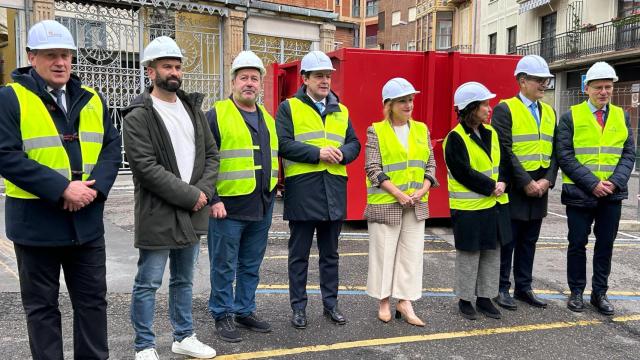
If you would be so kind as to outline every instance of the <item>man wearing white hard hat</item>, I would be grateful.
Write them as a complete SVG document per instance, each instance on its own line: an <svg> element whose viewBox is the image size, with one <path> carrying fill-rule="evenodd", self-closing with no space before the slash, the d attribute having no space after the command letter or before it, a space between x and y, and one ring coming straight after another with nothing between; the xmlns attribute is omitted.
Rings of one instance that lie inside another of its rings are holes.
<svg viewBox="0 0 640 360"><path fill-rule="evenodd" d="M220 152L220 169L211 204L208 240L211 290L208 306L210 312L215 321L216 333L223 341L238 342L242 339L237 327L245 328L255 332L266 333L271 331L271 324L257 316L255 294L259 281L259 270L266 250L274 203L276 185L278 181L278 141L274 120L264 107L257 102L266 70L260 58L252 51L242 51L235 58L230 69L232 94L229 98L216 102L214 108L206 113L207 118Z"/></svg>
<svg viewBox="0 0 640 360"><path fill-rule="evenodd" d="M312 51L303 57L301 64L302 79L304 83L294 96L281 103L276 116L276 123L279 140L279 153L283 158L285 178L284 219L289 221L290 230L288 267L290 303L293 312L291 321L294 328L303 329L307 326L306 310L307 300L307 274L310 250L315 230L319 252L320 286L325 316L335 323L342 325L346 323L346 319L337 306L338 276L338 239L346 212L346 190L347 176L346 165L355 160L360 151L360 145L350 121L347 107L340 103L338 97L330 90L332 74L335 70L329 57L321 51Z"/></svg>
<svg viewBox="0 0 640 360"><path fill-rule="evenodd" d="M550 82L553 77L545 60L537 55L527 55L520 59L514 73L520 92L514 97L503 100L495 107L491 123L497 132L506 156L511 163L511 181L508 189L513 241L501 248L501 269L499 294L496 300L497 304L509 310L516 310L518 306L509 292L511 286L510 277L513 263L514 297L535 307L545 308L548 304L538 297L532 289L532 273L536 246L543 219L547 213L548 191L554 184L558 171L553 145L556 122L556 113L551 106L541 101Z"/></svg>
<svg viewBox="0 0 640 360"><path fill-rule="evenodd" d="M489 100L496 97L483 84L476 82L467 82L458 87L454 95L454 102L459 124L450 131L443 144L445 161L447 166L449 203L456 250L455 271L455 294L459 299L458 306L461 316L470 320L476 320L479 312L490 318L501 319L501 314L492 301L498 292L500 257L500 248L511 241L511 228L509 219L508 196L505 191L508 180L509 159L504 156L496 131L488 123L491 110ZM475 299L475 308L471 302Z"/></svg>
<svg viewBox="0 0 640 360"><path fill-rule="evenodd" d="M583 293L586 286L586 247L592 224L595 239L590 303L603 315L614 315L614 308L607 298L608 280L611 269L612 252L621 214L621 201L628 198L628 183L635 161L635 148L628 114L621 108L611 103L611 97L618 77L613 67L605 62L595 62L586 73L585 90L588 100L574 106L560 118L555 143L558 161L563 177L561 201L566 207L568 231L567 278L571 294L566 305L569 309L576 312L584 311Z"/></svg>
<svg viewBox="0 0 640 360"><path fill-rule="evenodd" d="M109 115L107 105L95 90L82 84L79 78L71 74L73 53L76 49L72 35L67 28L54 20L45 20L34 25L28 32L27 53L31 66L16 69L12 74L13 82L0 90L0 175L4 178L6 191L6 235L14 244L23 304L26 314L31 353L34 359L63 359L63 346L60 311L58 305L60 269L64 269L64 277L73 307L74 358L105 359L109 357L107 338L105 246L103 218L104 203L117 174L120 163L120 137Z"/></svg>
<svg viewBox="0 0 640 360"><path fill-rule="evenodd" d="M217 147L202 109L203 94L187 93L180 89L183 79L182 52L174 40L162 35L150 42L144 49L141 65L145 66L151 85L124 110L123 139L135 186L135 228L134 245L139 251L138 268L132 291L131 319L135 334L134 344L136 360L157 360L156 339L153 329L156 292L161 285L167 261L170 269L168 303L173 335L172 352L198 358L213 358L216 354L215 350L199 341L195 334L192 313L192 283L195 263L199 253L201 236L207 234L209 209L207 204L213 197L213 187L216 181L219 162Z"/></svg>

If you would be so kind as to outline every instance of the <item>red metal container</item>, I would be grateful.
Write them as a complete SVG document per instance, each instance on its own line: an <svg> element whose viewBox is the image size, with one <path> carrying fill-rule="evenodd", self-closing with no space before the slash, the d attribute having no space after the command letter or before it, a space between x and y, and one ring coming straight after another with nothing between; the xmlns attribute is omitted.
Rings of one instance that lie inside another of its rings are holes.
<svg viewBox="0 0 640 360"><path fill-rule="evenodd" d="M426 123L430 131L437 168L437 178L442 186L430 192L429 203L431 217L449 217L446 171L442 148L442 140L457 122L453 108L453 93L460 84L469 81L479 81L499 96L490 103L494 107L499 100L514 96L518 91L513 72L520 56L485 55L438 52L419 52L385 51L347 48L329 53L336 71L332 79L332 89L349 110L353 126L362 144L362 154L347 168L349 176L348 187L347 220L361 220L366 203L366 191L364 165L364 153L366 138L366 130L372 123L383 119L381 89L388 80L395 77L403 77L413 84L421 93L416 96L413 118ZM264 100L268 110L275 114L280 102L294 95L303 82L300 73L300 61L283 64L274 64L267 76Z"/></svg>

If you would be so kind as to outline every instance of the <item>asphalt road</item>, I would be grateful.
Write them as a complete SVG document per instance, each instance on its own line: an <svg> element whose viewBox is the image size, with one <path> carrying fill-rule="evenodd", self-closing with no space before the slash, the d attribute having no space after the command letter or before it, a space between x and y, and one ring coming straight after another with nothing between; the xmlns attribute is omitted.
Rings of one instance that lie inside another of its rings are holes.
<svg viewBox="0 0 640 360"><path fill-rule="evenodd" d="M242 331L243 341L234 345L216 339L213 322L206 309L209 288L207 247L203 242L194 283L194 320L198 338L214 347L220 359L274 358L289 359L428 359L550 359L555 358L578 359L640 359L640 280L637 276L640 269L640 232L619 232L614 253L609 295L616 308L616 316L606 318L589 308L582 315L566 310L566 221L558 190L553 190L548 215L544 222L534 268L534 289L551 303L547 309L537 309L520 302L516 312L503 310L503 320L481 318L476 321L465 320L457 314L457 299L453 296L454 252L451 230L441 221L428 223L425 240L424 297L414 304L415 311L428 325L423 328L413 327L399 320L384 324L376 319L377 301L365 295L368 244L365 225L357 222L344 227L345 236L340 243L340 306L349 321L345 326L336 326L323 317L318 285L317 257L311 260L309 278L310 301L307 311L310 326L305 330L296 330L289 325L290 309L288 303L286 257L287 253L286 224L281 217L281 202L277 207L266 256L261 271L260 289L257 298L259 314L272 323L273 333L259 334ZM129 319L130 293L136 270L137 251L133 247L133 191L128 177L120 177L109 199L106 210L109 335L112 359L132 359L134 354L132 346L133 332ZM0 240L0 359L29 359L30 355L12 245L5 237ZM167 315L166 278L157 301L156 325L158 351L162 359L183 359L171 353L171 328ZM72 359L71 305L64 291L60 300L65 336L65 358ZM637 216L636 193L624 206L623 219L635 220ZM0 234L4 234L4 215L0 214ZM631 189L638 189L637 177L630 184ZM4 212L4 200L0 198L0 213Z"/></svg>

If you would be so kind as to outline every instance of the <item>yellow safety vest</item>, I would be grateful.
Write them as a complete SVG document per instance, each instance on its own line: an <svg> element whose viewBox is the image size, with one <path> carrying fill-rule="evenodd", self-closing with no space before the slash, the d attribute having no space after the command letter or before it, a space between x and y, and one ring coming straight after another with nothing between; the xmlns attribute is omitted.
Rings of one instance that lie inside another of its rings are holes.
<svg viewBox="0 0 640 360"><path fill-rule="evenodd" d="M620 107L609 104L609 112L604 129L600 126L586 101L577 105L572 106L571 110L574 127L573 138L573 143L575 156L579 163L585 166L600 180L607 180L613 173L621 157L625 141L628 137L628 129L625 122L624 112ZM563 183L570 184L575 183L563 172Z"/></svg>
<svg viewBox="0 0 640 360"><path fill-rule="evenodd" d="M500 146L496 132L490 125L484 124L485 128L491 131L492 136L491 145L491 159L486 153L465 131L460 123L449 134L456 132L463 140L470 162L471 168L497 181L499 176L500 154ZM498 197L493 195L487 196L473 192L456 180L452 175L447 164L448 174L448 181L449 201L451 209L466 210L479 210L491 208L497 203L502 204L508 204L508 195L505 193ZM449 135L447 135L443 144L445 149Z"/></svg>
<svg viewBox="0 0 640 360"><path fill-rule="evenodd" d="M220 164L218 178L216 184L217 193L221 196L233 196L246 195L252 193L256 187L255 171L262 169L261 164L254 164L254 150L260 150L260 146L254 144L249 130L240 112L230 98L215 103L218 127L220 132L220 142L219 146L220 158ZM271 164L270 185L269 191L274 189L278 180L278 141L274 120L262 105L257 105L264 119L270 138Z"/></svg>
<svg viewBox="0 0 640 360"><path fill-rule="evenodd" d="M291 98L287 100L290 106L295 140L320 148L328 146L332 146L338 148L344 144L348 125L349 114L348 109L343 105L339 103L340 111L326 114L324 124L321 117L313 108L296 98ZM331 164L321 161L317 164L295 162L290 160L283 161L285 176L290 177L303 174L322 171L327 171L334 175L347 176L346 166L341 164Z"/></svg>
<svg viewBox="0 0 640 360"><path fill-rule="evenodd" d="M409 120L408 150L401 144L388 120L383 120L372 125L378 137L383 170L386 175L390 177L391 182L402 191L409 195L422 188L424 183L425 165L428 161L430 153L429 144L427 143L428 131L426 124L413 120ZM388 204L397 202L395 197L383 189L371 185L370 181L367 177L367 204ZM428 193L422 197L421 201L426 202L428 198Z"/></svg>
<svg viewBox="0 0 640 360"><path fill-rule="evenodd" d="M20 112L20 128L24 151L28 158L54 170L67 179L72 180L71 166L68 155L62 143L62 139L48 110L37 94L17 83L12 83L7 85L13 89L19 102ZM81 87L94 95L83 108L80 113L79 129L78 134L81 149L83 170L82 179L87 180L96 164L102 148L104 133L103 104L95 90L85 86ZM14 198L31 199L38 199L38 197L22 189L5 179L6 195Z"/></svg>
<svg viewBox="0 0 640 360"><path fill-rule="evenodd" d="M513 98L501 101L507 104L511 113L512 123L512 149L522 166L527 171L533 171L541 168L549 168L553 146L553 137L556 124L556 118L553 109L546 103L540 102L542 112L539 129L534 117L529 110L517 96Z"/></svg>

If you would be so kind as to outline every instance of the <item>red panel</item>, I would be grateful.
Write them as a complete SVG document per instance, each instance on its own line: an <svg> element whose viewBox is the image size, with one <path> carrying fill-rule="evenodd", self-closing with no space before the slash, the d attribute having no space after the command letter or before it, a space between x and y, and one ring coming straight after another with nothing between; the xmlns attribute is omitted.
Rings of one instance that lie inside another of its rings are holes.
<svg viewBox="0 0 640 360"><path fill-rule="evenodd" d="M351 120L362 146L362 153L347 169L349 173L347 215L348 220L362 219L366 201L365 174L364 169L366 130L372 123L382 119L382 108L381 89L388 80L395 77L404 77L422 92L415 97L414 119L425 122L430 130L437 167L436 175L441 186L430 193L430 213L432 217L449 217L446 171L442 147L442 140L457 122L453 108L453 94L458 85L468 81L479 81L499 96L492 103L493 107L500 99L513 96L518 90L512 74L519 57L515 56L483 55L435 52L407 52L344 48L329 54L337 70L332 79L332 89L349 109ZM292 96L302 83L298 61L273 67L273 86L265 87L265 99L273 102L268 108L275 112L280 101Z"/></svg>

